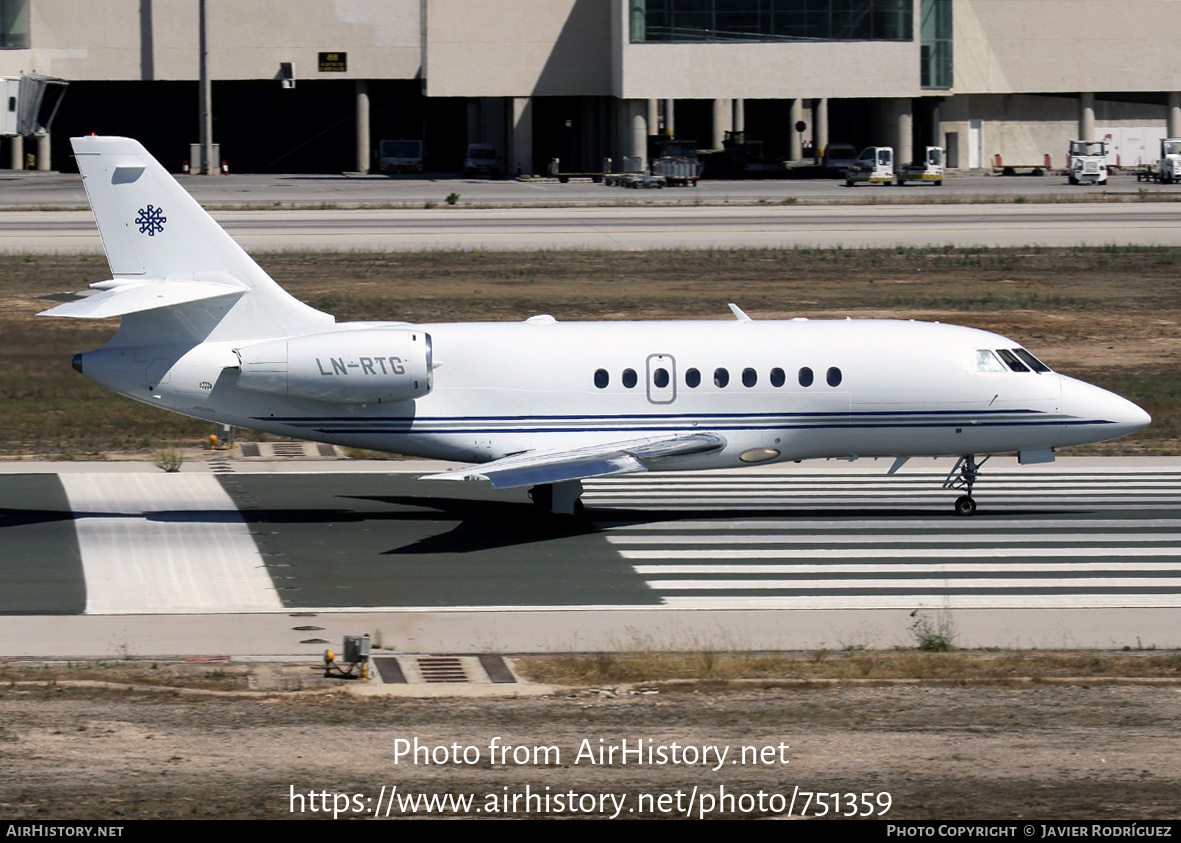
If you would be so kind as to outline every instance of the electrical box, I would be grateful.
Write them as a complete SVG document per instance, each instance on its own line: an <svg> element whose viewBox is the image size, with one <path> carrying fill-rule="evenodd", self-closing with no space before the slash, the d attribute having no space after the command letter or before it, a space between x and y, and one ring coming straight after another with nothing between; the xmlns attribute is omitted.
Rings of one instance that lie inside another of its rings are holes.
<svg viewBox="0 0 1181 843"><path fill-rule="evenodd" d="M192 143L190 147L189 159L191 172L198 173L212 174L217 172L220 165L220 145L216 143L212 145L212 161L207 168L202 156L203 145L199 143Z"/></svg>
<svg viewBox="0 0 1181 843"><path fill-rule="evenodd" d="M367 634L363 636L344 636L343 641L343 661L346 663L356 663L368 660L370 653L370 636Z"/></svg>

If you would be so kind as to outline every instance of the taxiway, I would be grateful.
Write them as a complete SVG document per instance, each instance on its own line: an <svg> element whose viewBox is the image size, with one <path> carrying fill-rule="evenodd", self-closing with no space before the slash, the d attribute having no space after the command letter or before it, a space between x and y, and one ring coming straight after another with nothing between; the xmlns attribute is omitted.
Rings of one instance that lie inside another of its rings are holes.
<svg viewBox="0 0 1181 843"><path fill-rule="evenodd" d="M345 634L371 633L400 652L529 652L707 646L752 649L801 649L904 645L914 612L953 617L962 647L1177 647L1180 626L1181 458L1063 458L1050 467L1020 468L995 459L977 490L981 513L969 520L951 515L951 494L939 488L949 464L915 460L892 479L884 476L886 463L807 463L742 472L630 476L587 483L587 522L536 518L524 494L494 492L483 485L417 481L428 466L402 463L210 461L171 475L134 463L4 463L0 495L4 629L2 656L217 655L263 653L312 657Z"/></svg>

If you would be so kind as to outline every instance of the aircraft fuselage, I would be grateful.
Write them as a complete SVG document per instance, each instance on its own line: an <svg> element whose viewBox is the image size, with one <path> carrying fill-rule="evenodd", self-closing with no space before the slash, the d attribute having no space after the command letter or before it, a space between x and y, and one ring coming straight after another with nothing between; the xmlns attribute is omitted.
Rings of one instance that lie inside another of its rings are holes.
<svg viewBox="0 0 1181 843"><path fill-rule="evenodd" d="M246 385L251 344L232 341L185 345L118 346L119 337L101 350L81 355L82 372L111 388L149 404L212 421L346 446L467 462L483 462L526 451L707 431L723 436L725 444L714 451L671 458L668 468L712 468L823 457L930 456L1004 452L1041 452L1112 438L1142 427L1148 418L1138 407L1111 393L1053 372L980 365L980 353L1020 349L1018 342L967 327L910 321L842 320L562 323L543 318L520 323L354 324L285 342L290 356L270 369L264 386ZM412 358L411 334L427 346L429 360ZM412 388L422 393L411 399L397 397ZM407 369L422 380L407 383Z"/></svg>

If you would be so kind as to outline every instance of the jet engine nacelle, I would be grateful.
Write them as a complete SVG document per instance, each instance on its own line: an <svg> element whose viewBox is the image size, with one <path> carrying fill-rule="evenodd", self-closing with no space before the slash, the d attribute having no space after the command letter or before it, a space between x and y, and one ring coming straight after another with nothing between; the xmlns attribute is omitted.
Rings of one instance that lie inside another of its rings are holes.
<svg viewBox="0 0 1181 843"><path fill-rule="evenodd" d="M241 389L336 403L376 403L407 400L425 396L432 388L432 356L430 336L423 331L409 328L366 328L315 334L296 338L270 341L237 349L240 373L237 385Z"/></svg>

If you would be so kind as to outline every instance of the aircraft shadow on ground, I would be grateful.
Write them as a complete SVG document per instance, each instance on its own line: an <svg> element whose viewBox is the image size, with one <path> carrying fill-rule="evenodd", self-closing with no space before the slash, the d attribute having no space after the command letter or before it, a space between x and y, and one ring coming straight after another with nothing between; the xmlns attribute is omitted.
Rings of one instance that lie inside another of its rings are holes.
<svg viewBox="0 0 1181 843"><path fill-rule="evenodd" d="M144 518L149 521L168 523L293 523L357 523L369 521L419 521L440 513L459 521L456 530L481 532L482 546L495 547L598 532L595 522L647 524L715 519L799 521L802 527L812 520L850 519L850 526L855 526L856 519L911 518L945 518L952 524L960 520L952 511L901 508L881 509L862 508L850 509L714 510L709 508L661 511L590 507L584 517L542 516L529 504L456 498L374 497L359 496L355 498L411 508L402 511L380 512L328 508L312 509L188 510L146 512L142 515L41 508L34 509L0 508L0 529L87 518ZM1076 516L1095 515L1095 510L1025 508L978 512L972 520Z"/></svg>

